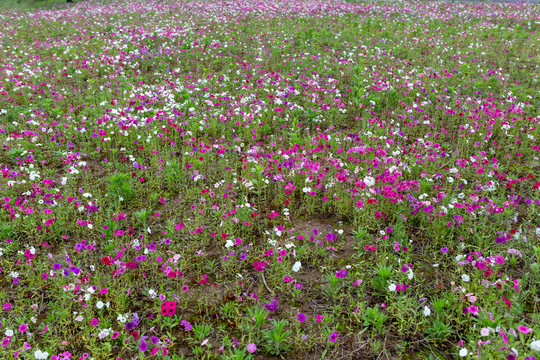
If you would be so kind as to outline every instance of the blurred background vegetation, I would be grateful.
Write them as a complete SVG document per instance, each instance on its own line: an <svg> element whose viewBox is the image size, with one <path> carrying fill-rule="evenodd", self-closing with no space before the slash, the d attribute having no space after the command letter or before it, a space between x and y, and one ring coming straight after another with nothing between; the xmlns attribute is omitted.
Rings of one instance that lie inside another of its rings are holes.
<svg viewBox="0 0 540 360"><path fill-rule="evenodd" d="M66 6L66 0L0 0L0 11L4 11L12 9L15 10L34 10L45 7L46 8L53 8L56 4L59 6ZM77 0L72 1L77 2Z"/></svg>

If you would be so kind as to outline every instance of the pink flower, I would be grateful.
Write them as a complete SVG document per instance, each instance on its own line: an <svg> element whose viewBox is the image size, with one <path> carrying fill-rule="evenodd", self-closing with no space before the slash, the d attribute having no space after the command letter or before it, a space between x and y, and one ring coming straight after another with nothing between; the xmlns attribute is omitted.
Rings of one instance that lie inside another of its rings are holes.
<svg viewBox="0 0 540 360"><path fill-rule="evenodd" d="M20 325L19 328L19 332L22 333L26 332L26 331L28 328L27 324L24 324L24 323Z"/></svg>
<svg viewBox="0 0 540 360"><path fill-rule="evenodd" d="M477 307L473 305L472 304L469 308L469 311L472 315L477 316L478 314L478 307Z"/></svg>
<svg viewBox="0 0 540 360"><path fill-rule="evenodd" d="M499 331L502 337L505 344L508 344L509 342L508 338L505 333L501 330Z"/></svg>
<svg viewBox="0 0 540 360"><path fill-rule="evenodd" d="M531 328L526 327L528 326L520 325L517 330L522 333L526 334L531 332L534 330Z"/></svg>
<svg viewBox="0 0 540 360"><path fill-rule="evenodd" d="M175 314L177 305L175 302L171 301L167 301L163 303L161 307L161 314L165 316L172 316Z"/></svg>
<svg viewBox="0 0 540 360"><path fill-rule="evenodd" d="M254 353L257 349L256 345L253 343L251 343L247 345L247 351L250 353Z"/></svg>

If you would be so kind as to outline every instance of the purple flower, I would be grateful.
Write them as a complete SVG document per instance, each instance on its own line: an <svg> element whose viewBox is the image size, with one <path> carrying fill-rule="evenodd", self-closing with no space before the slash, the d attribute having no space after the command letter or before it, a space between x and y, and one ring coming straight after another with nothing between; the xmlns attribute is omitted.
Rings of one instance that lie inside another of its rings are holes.
<svg viewBox="0 0 540 360"><path fill-rule="evenodd" d="M144 341L141 342L139 347L140 351L145 352L147 350L148 346L146 342Z"/></svg>
<svg viewBox="0 0 540 360"><path fill-rule="evenodd" d="M441 252L446 254L448 252L448 248L447 247L443 247L441 250Z"/></svg>
<svg viewBox="0 0 540 360"><path fill-rule="evenodd" d="M60 270L63 266L59 263L54 263L53 265L53 269L56 270Z"/></svg>
<svg viewBox="0 0 540 360"><path fill-rule="evenodd" d="M133 322L127 322L125 326L126 330L130 331L130 330L134 329L135 326Z"/></svg>
<svg viewBox="0 0 540 360"><path fill-rule="evenodd" d="M303 313L299 313L297 317L297 320L300 322L304 322L305 320L305 315Z"/></svg>
<svg viewBox="0 0 540 360"><path fill-rule="evenodd" d="M266 309L273 312L274 311L276 311L277 307L277 301L274 297L274 301L269 304L266 304L264 305Z"/></svg>
<svg viewBox="0 0 540 360"><path fill-rule="evenodd" d="M331 335L330 333L329 340L334 343L337 341L338 337L338 335L336 331L334 331Z"/></svg>
<svg viewBox="0 0 540 360"><path fill-rule="evenodd" d="M409 269L405 266L402 266L401 268L401 272L406 273L408 270Z"/></svg>

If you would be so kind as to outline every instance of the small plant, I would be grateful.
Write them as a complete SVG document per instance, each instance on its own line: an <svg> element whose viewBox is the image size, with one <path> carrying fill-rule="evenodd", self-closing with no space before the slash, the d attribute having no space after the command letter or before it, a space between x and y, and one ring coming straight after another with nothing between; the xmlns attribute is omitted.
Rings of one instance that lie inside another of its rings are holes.
<svg viewBox="0 0 540 360"><path fill-rule="evenodd" d="M269 313L268 310L265 309L258 306L254 306L248 310L249 320L248 318L248 323L251 330L252 331L256 331L260 329L263 324L267 321L267 317Z"/></svg>
<svg viewBox="0 0 540 360"><path fill-rule="evenodd" d="M323 290L326 296L332 298L336 296L338 294L340 286L340 279L334 274L336 273L329 273L325 275L326 281L326 285L323 286Z"/></svg>
<svg viewBox="0 0 540 360"><path fill-rule="evenodd" d="M287 352L290 345L287 341L289 337L292 333L291 331L286 331L285 328L288 324L288 320L281 320L277 321L274 319L271 320L273 327L268 330L264 331L264 337L267 341L266 348L269 353L273 355L280 356Z"/></svg>
<svg viewBox="0 0 540 360"><path fill-rule="evenodd" d="M210 324L197 324L193 326L193 337L197 342L201 343L203 342L205 338L207 338L210 334L212 330L212 325Z"/></svg>
<svg viewBox="0 0 540 360"><path fill-rule="evenodd" d="M433 324L426 330L427 337L428 336L432 339L443 339L451 332L452 326L445 324L442 319L437 319L433 320Z"/></svg>
<svg viewBox="0 0 540 360"><path fill-rule="evenodd" d="M364 326L368 326L371 327L378 332L381 332L383 328L384 323L387 319L387 315L380 313L378 308L376 307L370 308L372 307L368 307L363 317L364 322Z"/></svg>
<svg viewBox="0 0 540 360"><path fill-rule="evenodd" d="M148 217L151 215L152 211L151 209L148 210L143 208L143 209L133 213L133 214L135 217L143 227L143 229L147 229L148 228L147 223Z"/></svg>
<svg viewBox="0 0 540 360"><path fill-rule="evenodd" d="M392 268L389 266L387 266L380 264L375 272L376 276L372 278L372 285L376 290L383 291L386 289L387 285L387 281L391 275L392 273Z"/></svg>
<svg viewBox="0 0 540 360"><path fill-rule="evenodd" d="M248 360L252 359L252 355L251 354L247 352L247 348L240 349L236 348L231 348L233 349L230 349L228 354L222 356L221 359L224 360Z"/></svg>
<svg viewBox="0 0 540 360"><path fill-rule="evenodd" d="M441 299L437 299L432 302L433 307L437 315L437 316L441 316L443 311L446 304L446 299L442 298Z"/></svg>
<svg viewBox="0 0 540 360"><path fill-rule="evenodd" d="M116 198L120 201L128 202L135 197L136 192L131 182L131 176L127 174L123 173L116 173L108 177L108 191L110 195Z"/></svg>

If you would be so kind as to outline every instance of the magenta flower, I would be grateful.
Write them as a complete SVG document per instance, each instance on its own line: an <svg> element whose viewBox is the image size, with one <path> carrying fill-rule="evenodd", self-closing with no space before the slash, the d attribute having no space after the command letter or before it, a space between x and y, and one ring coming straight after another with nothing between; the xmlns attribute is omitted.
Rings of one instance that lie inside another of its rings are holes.
<svg viewBox="0 0 540 360"><path fill-rule="evenodd" d="M250 353L254 353L257 349L256 345L253 343L251 343L247 345L247 351Z"/></svg>
<svg viewBox="0 0 540 360"><path fill-rule="evenodd" d="M334 343L337 341L338 337L338 335L336 331L334 331L331 335L330 333L329 340Z"/></svg>
<svg viewBox="0 0 540 360"><path fill-rule="evenodd" d="M305 320L305 315L303 313L299 313L297 317L297 320L300 322L304 322Z"/></svg>
<svg viewBox="0 0 540 360"><path fill-rule="evenodd" d="M531 332L534 330L531 328L526 327L528 326L520 325L517 330L522 333L526 334Z"/></svg>
<svg viewBox="0 0 540 360"><path fill-rule="evenodd" d="M90 324L93 326L97 326L99 324L99 320L97 318L93 318L92 320L91 318Z"/></svg>
<svg viewBox="0 0 540 360"><path fill-rule="evenodd" d="M19 328L19 332L22 333L26 332L28 328L27 324L24 324L24 323L20 325Z"/></svg>

